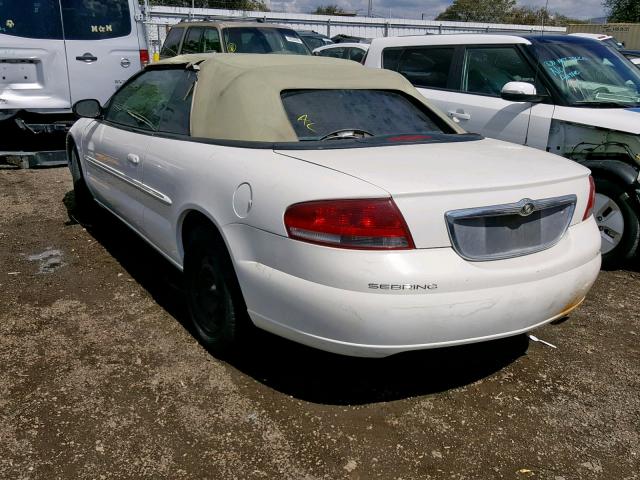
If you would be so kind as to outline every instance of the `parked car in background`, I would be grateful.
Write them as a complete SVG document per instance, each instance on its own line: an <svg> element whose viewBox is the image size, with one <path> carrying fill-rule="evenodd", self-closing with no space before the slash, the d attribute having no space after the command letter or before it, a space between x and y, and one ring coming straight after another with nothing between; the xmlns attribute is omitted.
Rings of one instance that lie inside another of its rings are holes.
<svg viewBox="0 0 640 480"><path fill-rule="evenodd" d="M178 23L171 27L163 44L160 54L161 59L184 54L222 52L233 53L270 53L283 54L310 55L310 51L297 33L291 29L283 26L258 22L225 20L227 21L187 21Z"/></svg>
<svg viewBox="0 0 640 480"><path fill-rule="evenodd" d="M611 35L584 33L572 33L571 35L596 40L601 42L608 46L617 50L636 65L640 64L640 50L632 50L626 49L624 44Z"/></svg>
<svg viewBox="0 0 640 480"><path fill-rule="evenodd" d="M363 43L339 43L317 48L312 52L314 55L352 60L357 62L362 63L370 45Z"/></svg>
<svg viewBox="0 0 640 480"><path fill-rule="evenodd" d="M634 65L639 66L640 66L640 51L636 50L621 50L621 53L631 61Z"/></svg>
<svg viewBox="0 0 640 480"><path fill-rule="evenodd" d="M147 41L138 2L133 0L108 0L100 2L85 0L0 0L0 130L5 138L17 129L32 136L44 132L67 131L74 119L70 108L77 100L92 97L104 102L132 75L148 62ZM30 144L28 135L21 143Z"/></svg>
<svg viewBox="0 0 640 480"><path fill-rule="evenodd" d="M300 37L306 44L310 51L323 46L333 44L333 41L327 36L311 30L297 30L297 32Z"/></svg>
<svg viewBox="0 0 640 480"><path fill-rule="evenodd" d="M338 34L330 38L335 43L370 43L372 39L370 38L359 37L345 34Z"/></svg>
<svg viewBox="0 0 640 480"><path fill-rule="evenodd" d="M617 50L621 50L624 49L624 44L616 39L616 38L610 35L591 33L572 33L568 35L570 35L584 38L588 38L594 40L599 41Z"/></svg>
<svg viewBox="0 0 640 480"><path fill-rule="evenodd" d="M596 216L601 232L603 258L606 265L612 267L636 256L640 239L640 182L640 72L617 51L598 41L571 35L518 36L474 34L383 38L373 40L364 66L394 70L404 75L426 97L467 130L488 136L534 147L577 161L591 169L595 178L597 195Z"/></svg>
<svg viewBox="0 0 640 480"><path fill-rule="evenodd" d="M103 108L96 100L84 100L74 106L81 118L69 132L69 159L78 205L90 206L92 201L111 211L184 272L189 309L199 341L216 352L227 351L250 324L307 345L347 355L381 357L403 351L477 342L518 334L564 316L581 303L600 269L599 235L592 213L594 191L588 168L533 149L467 133L434 108L399 74L382 70L373 71L343 60L303 56L214 54L181 56L150 66L126 83Z"/></svg>

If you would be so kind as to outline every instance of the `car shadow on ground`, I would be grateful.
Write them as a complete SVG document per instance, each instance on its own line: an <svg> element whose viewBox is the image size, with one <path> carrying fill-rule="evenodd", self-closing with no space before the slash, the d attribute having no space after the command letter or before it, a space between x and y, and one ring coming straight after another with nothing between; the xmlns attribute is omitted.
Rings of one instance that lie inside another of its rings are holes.
<svg viewBox="0 0 640 480"><path fill-rule="evenodd" d="M528 338L524 335L472 345L404 353L381 359L355 358L332 354L301 345L261 331L256 331L252 338L236 354L222 359L236 369L269 387L299 399L323 404L346 405L362 404L396 400L439 392L467 385L484 378L505 367L527 352ZM156 303L192 333L180 272L150 246L110 214L102 212L90 224L82 222L86 229L154 299ZM73 193L69 192L65 197L71 223L77 221L73 211Z"/></svg>

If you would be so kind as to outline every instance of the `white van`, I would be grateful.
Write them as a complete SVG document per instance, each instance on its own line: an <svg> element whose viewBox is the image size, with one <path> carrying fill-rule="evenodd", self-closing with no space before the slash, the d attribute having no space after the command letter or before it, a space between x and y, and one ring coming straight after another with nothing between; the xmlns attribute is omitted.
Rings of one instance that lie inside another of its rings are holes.
<svg viewBox="0 0 640 480"><path fill-rule="evenodd" d="M592 170L597 192L594 214L601 232L603 263L609 267L625 264L640 252L640 72L617 51L598 41L571 35L522 35L456 34L378 38L373 40L364 63L366 67L391 69L400 72L427 98L468 131L545 150L579 162Z"/></svg>
<svg viewBox="0 0 640 480"><path fill-rule="evenodd" d="M148 62L148 51L142 13L136 0L0 0L0 132L10 131L18 126L23 132L36 133L67 130L73 121L71 107L78 99L95 98L104 103L121 84Z"/></svg>

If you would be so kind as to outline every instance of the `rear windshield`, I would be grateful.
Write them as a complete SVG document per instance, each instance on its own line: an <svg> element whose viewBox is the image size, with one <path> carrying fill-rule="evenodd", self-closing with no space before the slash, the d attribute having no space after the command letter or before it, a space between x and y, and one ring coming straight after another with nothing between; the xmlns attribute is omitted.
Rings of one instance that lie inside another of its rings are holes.
<svg viewBox="0 0 640 480"><path fill-rule="evenodd" d="M62 27L58 0L0 0L0 34L10 35L20 37L44 39L62 39Z"/></svg>
<svg viewBox="0 0 640 480"><path fill-rule="evenodd" d="M310 55L310 52L302 40L295 31L289 29L279 28L247 27L229 27L224 29L223 34L227 52L232 53L259 53L264 54L268 53L285 54Z"/></svg>
<svg viewBox="0 0 640 480"><path fill-rule="evenodd" d="M119 37L129 35L131 31L131 17L129 7L129 0L61 0L65 40L98 40Z"/></svg>
<svg viewBox="0 0 640 480"><path fill-rule="evenodd" d="M97 40L125 36L131 32L131 19L128 0L0 0L0 34L29 38L48 39L62 39L64 26L64 37L68 40ZM62 6L62 18L60 8Z"/></svg>
<svg viewBox="0 0 640 480"><path fill-rule="evenodd" d="M426 108L399 92L379 90L289 90L281 93L282 101L290 122L299 140L317 140L365 138L388 135L409 134L452 133L451 129L441 122Z"/></svg>

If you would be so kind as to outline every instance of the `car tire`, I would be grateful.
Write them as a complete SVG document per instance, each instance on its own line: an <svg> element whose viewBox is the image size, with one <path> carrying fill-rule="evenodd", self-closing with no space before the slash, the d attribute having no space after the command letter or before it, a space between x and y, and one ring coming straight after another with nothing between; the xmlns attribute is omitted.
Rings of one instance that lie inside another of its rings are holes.
<svg viewBox="0 0 640 480"><path fill-rule="evenodd" d="M638 206L622 186L607 179L595 178L596 201L593 213L601 233L602 243L602 263L604 269L614 269L622 267L627 267L629 262L636 256L640 242L640 222L638 216Z"/></svg>
<svg viewBox="0 0 640 480"><path fill-rule="evenodd" d="M80 165L79 158L76 148L74 147L71 152L70 166L69 164L72 177L74 193L74 213L81 217L81 220L85 221L95 213L96 205L94 198L88 188Z"/></svg>
<svg viewBox="0 0 640 480"><path fill-rule="evenodd" d="M224 244L210 227L197 227L189 236L185 249L184 268L184 275L188 306L194 333L201 344L215 355L224 356L232 353L249 331L249 322L246 316L246 308L231 260Z"/></svg>

